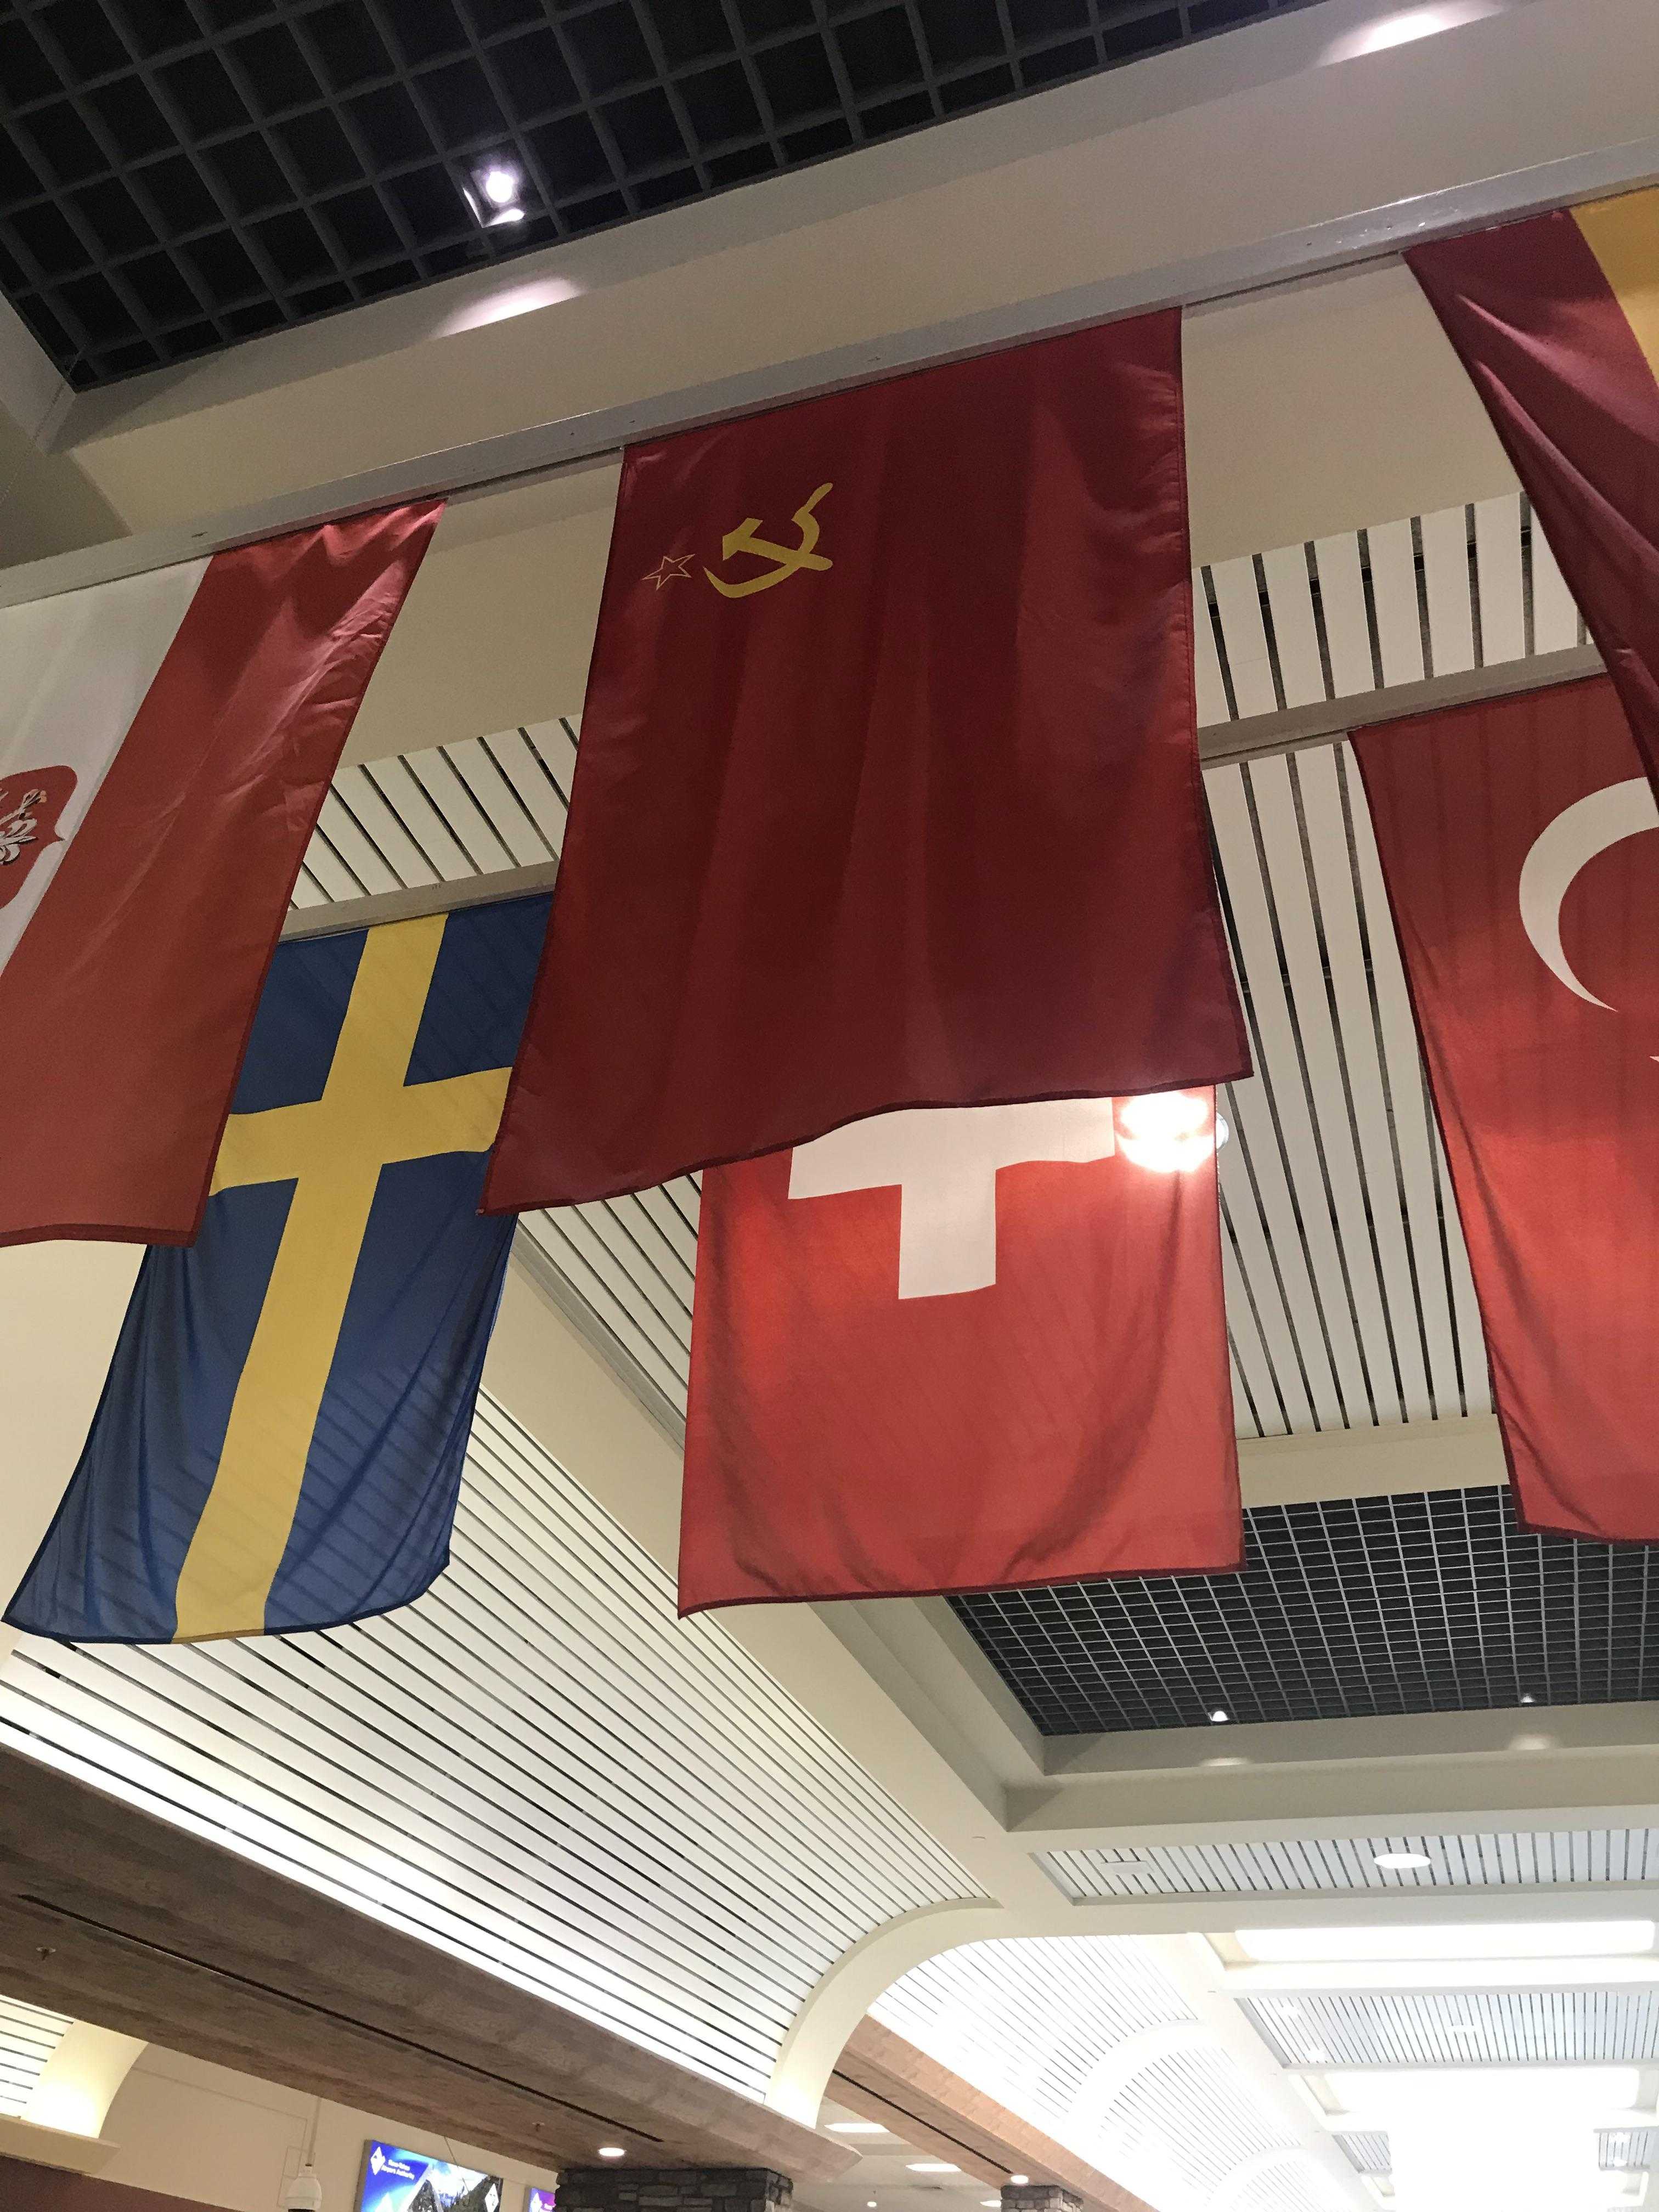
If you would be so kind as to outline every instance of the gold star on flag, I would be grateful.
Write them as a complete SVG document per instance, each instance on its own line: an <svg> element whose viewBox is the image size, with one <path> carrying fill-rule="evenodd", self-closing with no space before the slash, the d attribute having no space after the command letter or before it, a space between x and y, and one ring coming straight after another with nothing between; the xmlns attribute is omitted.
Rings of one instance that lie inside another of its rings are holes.
<svg viewBox="0 0 1659 2212"><path fill-rule="evenodd" d="M690 553L681 556L664 556L656 568L647 573L642 580L653 581L659 592L668 580L688 576L692 556Z"/></svg>

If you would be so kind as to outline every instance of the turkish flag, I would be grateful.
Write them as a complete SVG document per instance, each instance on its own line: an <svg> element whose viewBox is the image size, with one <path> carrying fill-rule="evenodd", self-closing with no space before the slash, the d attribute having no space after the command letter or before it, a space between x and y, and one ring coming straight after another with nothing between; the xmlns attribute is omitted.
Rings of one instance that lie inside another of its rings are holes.
<svg viewBox="0 0 1659 2212"><path fill-rule="evenodd" d="M1115 324L913 374L629 450L624 466L548 946L485 1192L491 1212L586 1200L797 1143L889 1109L1158 1091L1241 1074L1249 1057L1220 922L1197 774L1177 317L1172 313Z"/></svg>
<svg viewBox="0 0 1659 2212"><path fill-rule="evenodd" d="M1355 738L1481 1308L1494 1394L1521 1518L1527 1528L1604 1540L1659 1540L1659 813L1613 686L1601 679L1378 727Z"/></svg>
<svg viewBox="0 0 1659 2212"><path fill-rule="evenodd" d="M1221 1277L1212 1093L896 1113L849 1126L800 1148L708 1172L702 1190L683 1497L679 1597L681 1613L744 1601L925 1594L1158 1572L1230 1570L1242 1563L1242 1526Z"/></svg>
<svg viewBox="0 0 1659 2212"><path fill-rule="evenodd" d="M0 1243L77 1236L179 1246L194 1237L256 1005L312 830L368 680L434 528L441 504L426 502L319 526L191 562L0 610L0 1024L10 1064L0 1090Z"/></svg>

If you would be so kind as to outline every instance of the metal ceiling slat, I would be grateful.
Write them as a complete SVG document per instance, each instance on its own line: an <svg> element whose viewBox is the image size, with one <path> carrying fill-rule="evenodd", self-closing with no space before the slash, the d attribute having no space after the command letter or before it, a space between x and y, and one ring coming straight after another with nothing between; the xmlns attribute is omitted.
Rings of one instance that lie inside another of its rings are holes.
<svg viewBox="0 0 1659 2212"><path fill-rule="evenodd" d="M1196 722L1200 729L1228 722L1230 717L1204 574L1194 569L1192 579Z"/></svg>
<svg viewBox="0 0 1659 2212"><path fill-rule="evenodd" d="M1357 899L1335 749L1315 748L1298 755L1296 770L1346 1079L1364 1165L1366 1207L1379 1258L1407 1419L1431 1418L1435 1409L1425 1362L1393 1145L1390 1108L1370 1003L1370 981L1358 924Z"/></svg>
<svg viewBox="0 0 1659 2212"><path fill-rule="evenodd" d="M1518 491L1474 504L1476 564L1481 629L1481 665L1487 667L1522 658L1527 650L1521 527L1521 495Z"/></svg>
<svg viewBox="0 0 1659 2212"><path fill-rule="evenodd" d="M443 744L440 750L518 866L538 866L556 854L495 763L482 738Z"/></svg>
<svg viewBox="0 0 1659 2212"><path fill-rule="evenodd" d="M1212 821L1249 986L1253 1021L1261 1043L1262 1071L1233 1089L1273 1237L1273 1249L1316 1401L1326 1373L1341 1394L1327 1398L1320 1411L1334 1422L1369 1419L1369 1394L1346 1294L1335 1235L1298 1054L1296 1033L1280 972L1279 946L1245 797L1245 770L1206 775Z"/></svg>
<svg viewBox="0 0 1659 2212"><path fill-rule="evenodd" d="M688 1303L677 1285L670 1283L640 1245L615 1201L602 1201L571 1209L591 1231L596 1242L609 1255L620 1278L629 1285L633 1306L643 1326L651 1326L665 1344L674 1343L684 1351L690 1347L690 1316Z"/></svg>
<svg viewBox="0 0 1659 2212"><path fill-rule="evenodd" d="M1309 1112L1322 1160L1342 1273L1329 1283L1321 1277L1322 1298L1328 1310L1345 1282L1357 1329L1370 1407L1380 1422L1403 1418L1395 1374L1394 1350L1370 1237L1366 1195L1349 1117L1344 1072L1316 927L1288 757L1253 763L1249 778L1307 1079ZM1361 1409L1348 1406L1350 1424L1362 1421Z"/></svg>
<svg viewBox="0 0 1659 2212"><path fill-rule="evenodd" d="M1210 569L1236 708L1240 717L1274 713L1279 704L1267 647L1255 560L1243 556L1215 564Z"/></svg>
<svg viewBox="0 0 1659 2212"><path fill-rule="evenodd" d="M1485 1352L1484 1334L1467 1247L1456 1215L1449 1170L1437 1125L1431 1127L1431 1143L1444 1200L1447 1259L1463 1376L1463 1396L1469 1414L1487 1413L1492 1410L1489 1372Z"/></svg>
<svg viewBox="0 0 1659 2212"><path fill-rule="evenodd" d="M1366 533L1380 661L1385 686L1420 682L1425 677L1422 626L1418 594L1416 560L1411 521L1407 520L1370 527Z"/></svg>
<svg viewBox="0 0 1659 2212"><path fill-rule="evenodd" d="M1322 702L1327 696L1305 545L1297 544L1261 556L1274 643L1286 708Z"/></svg>
<svg viewBox="0 0 1659 2212"><path fill-rule="evenodd" d="M1429 1125L1422 1098L1421 1059L1405 975L1362 782L1352 748L1345 744L1340 750L1352 822L1355 866L1367 940L1382 1062L1391 1103L1393 1129L1405 1200L1420 1316L1437 1408L1443 1416L1459 1408L1459 1369L1449 1286L1443 1257Z"/></svg>
<svg viewBox="0 0 1659 2212"><path fill-rule="evenodd" d="M333 790L384 856L398 883L405 887L428 886L440 880L437 873L362 764L341 769L334 779Z"/></svg>
<svg viewBox="0 0 1659 2212"><path fill-rule="evenodd" d="M1461 505L1423 515L1419 521L1431 656L1436 677L1474 669L1475 660L1468 508Z"/></svg>
<svg viewBox="0 0 1659 2212"><path fill-rule="evenodd" d="M304 909L332 903L331 896L303 865L289 897L294 908Z"/></svg>
<svg viewBox="0 0 1659 2212"><path fill-rule="evenodd" d="M383 856L332 788L325 796L313 842L314 848L319 835L346 865L364 894L375 894L404 887Z"/></svg>
<svg viewBox="0 0 1659 2212"><path fill-rule="evenodd" d="M1257 1188L1243 1152L1247 1123L1263 1113L1259 1083L1230 1086L1223 1099L1233 1126L1234 1139L1219 1155L1219 1181L1227 1224L1237 1243L1239 1266L1249 1285L1274 1381L1294 1431L1340 1425L1340 1415L1322 1341L1314 1346L1314 1400L1298 1355L1297 1332L1274 1265L1267 1222L1262 1214ZM1281 1217L1293 1221L1281 1175L1274 1169L1275 1192L1282 1194ZM1263 1131L1264 1157L1274 1143L1270 1126ZM1321 1410L1319 1421L1313 1416L1316 1400Z"/></svg>
<svg viewBox="0 0 1659 2212"><path fill-rule="evenodd" d="M1241 1435L1253 1431L1258 1436L1285 1434L1288 1430L1279 1404L1273 1370L1250 1304L1228 1225L1224 1219L1221 1243L1224 1299L1228 1327L1236 1424Z"/></svg>
<svg viewBox="0 0 1659 2212"><path fill-rule="evenodd" d="M1315 540L1315 558L1320 589L1320 602L1330 664L1333 694L1338 699L1370 692L1376 687L1358 539L1351 532Z"/></svg>
<svg viewBox="0 0 1659 2212"><path fill-rule="evenodd" d="M365 772L380 798L416 845L439 878L446 882L462 881L474 877L480 872L464 850L411 770L409 756L398 755L365 764Z"/></svg>
<svg viewBox="0 0 1659 2212"><path fill-rule="evenodd" d="M432 747L401 756L413 778L426 793L474 873L488 875L514 866L514 855L499 828L484 811L459 778L445 747Z"/></svg>
<svg viewBox="0 0 1659 2212"><path fill-rule="evenodd" d="M1534 653L1544 653L1570 649L1580 642L1582 629L1580 612L1534 514L1528 532Z"/></svg>
<svg viewBox="0 0 1659 2212"><path fill-rule="evenodd" d="M689 1368L683 1346L641 1297L635 1287L587 1224L574 1209L560 1209L522 1217L522 1230L677 1408L684 1408Z"/></svg>
<svg viewBox="0 0 1659 2212"><path fill-rule="evenodd" d="M543 747L534 744L531 731L514 728L489 738L489 750L520 803L532 818L552 857L560 857L568 817L568 799L550 774ZM557 724L540 726L542 737L550 730L563 738Z"/></svg>
<svg viewBox="0 0 1659 2212"><path fill-rule="evenodd" d="M313 834L305 855L304 867L329 902L349 900L362 896L365 888L331 845L320 827Z"/></svg>

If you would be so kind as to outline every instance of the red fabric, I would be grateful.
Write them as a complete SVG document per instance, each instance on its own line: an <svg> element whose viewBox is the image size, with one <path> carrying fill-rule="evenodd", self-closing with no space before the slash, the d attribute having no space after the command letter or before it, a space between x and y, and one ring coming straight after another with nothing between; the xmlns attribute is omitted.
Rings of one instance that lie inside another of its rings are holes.
<svg viewBox="0 0 1659 2212"><path fill-rule="evenodd" d="M1620 694L1650 779L1659 779L1659 386L1592 249L1570 212L1559 211L1492 231L1415 248L1406 257L1477 387Z"/></svg>
<svg viewBox="0 0 1659 2212"><path fill-rule="evenodd" d="M1541 832L1586 795L1626 783L1624 815L1659 825L1620 702L1608 681L1596 681L1388 726L1356 739L1480 1303L1494 1391L1522 1521L1529 1528L1608 1540L1659 1540L1659 836L1623 835L1595 857L1541 854L1530 910L1549 915L1559 896L1561 953L1598 1006L1575 994L1540 956L1522 919L1522 869Z"/></svg>
<svg viewBox="0 0 1659 2212"><path fill-rule="evenodd" d="M792 1199L787 1152L708 1172L703 1182L686 1443L679 1577L680 1612L750 1601L939 1593L1131 1574L1228 1570L1242 1565L1243 1535L1221 1278L1214 1158L1189 1173L1152 1172L1118 1153L1088 1164L1033 1163L1005 1167L996 1179L996 1276L989 1286L947 1295L898 1297L901 1193L894 1186Z"/></svg>
<svg viewBox="0 0 1659 2212"><path fill-rule="evenodd" d="M1043 342L633 449L626 459L549 944L485 1190L489 1212L574 1201L653 1184L692 1167L775 1150L891 1107L1158 1090L1242 1073L1248 1054L1219 921L1197 776L1177 318L1171 313ZM773 545L820 530L813 568L734 599L714 588L769 574L769 558L722 547L745 518Z"/></svg>
<svg viewBox="0 0 1659 2212"><path fill-rule="evenodd" d="M0 1244L48 1237L84 1237L179 1245L195 1236L256 1002L312 829L368 682L441 510L430 502L324 526L215 556L94 801L0 980L0 1033L27 1041L26 1079L0 1086Z"/></svg>

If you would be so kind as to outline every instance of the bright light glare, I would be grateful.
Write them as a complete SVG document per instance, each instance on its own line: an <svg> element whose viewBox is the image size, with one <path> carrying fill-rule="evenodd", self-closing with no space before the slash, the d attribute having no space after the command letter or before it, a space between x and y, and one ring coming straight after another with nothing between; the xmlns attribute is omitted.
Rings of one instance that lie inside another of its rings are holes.
<svg viewBox="0 0 1659 2212"><path fill-rule="evenodd" d="M497 164L483 171L479 177L479 187L485 199L495 209L505 209L517 200L520 191L520 179L517 171L505 165Z"/></svg>
<svg viewBox="0 0 1659 2212"><path fill-rule="evenodd" d="M939 2161L925 2160L908 2162L908 2170L915 2172L926 2173L954 2173L962 2170L957 2165Z"/></svg>
<svg viewBox="0 0 1659 2212"><path fill-rule="evenodd" d="M1228 1137L1226 1121L1214 1112L1211 1095L1202 1091L1170 1091L1120 1100L1115 1109L1116 1135L1121 1151L1136 1165L1158 1172L1190 1171L1206 1164Z"/></svg>
<svg viewBox="0 0 1659 2212"><path fill-rule="evenodd" d="M1461 2068L1332 2078L1332 2086L1361 2081L1367 2109L1388 2132L1397 2212L1467 2212L1472 2205L1503 2205L1507 2212L1605 2212L1610 2177L1597 2169L1595 2128L1611 2111L1630 2108L1638 2091L1638 2075L1632 2068Z"/></svg>
<svg viewBox="0 0 1659 2212"><path fill-rule="evenodd" d="M1304 1964L1330 1961L1378 1961L1397 1960L1609 1957L1651 1950L1656 1924L1649 1919L1518 1924L1472 1923L1389 1927L1370 1926L1237 1929L1235 1939L1251 1960L1265 1964Z"/></svg>
<svg viewBox="0 0 1659 2212"><path fill-rule="evenodd" d="M1326 52L1327 60L1349 60L1405 45L1501 12L1507 0L1439 0L1439 3L1391 11L1334 40Z"/></svg>
<svg viewBox="0 0 1659 2212"><path fill-rule="evenodd" d="M1430 1866L1431 1863L1428 1856L1409 1851L1378 1853L1373 1856L1372 1865L1382 1870L1395 1871L1421 1869Z"/></svg>

